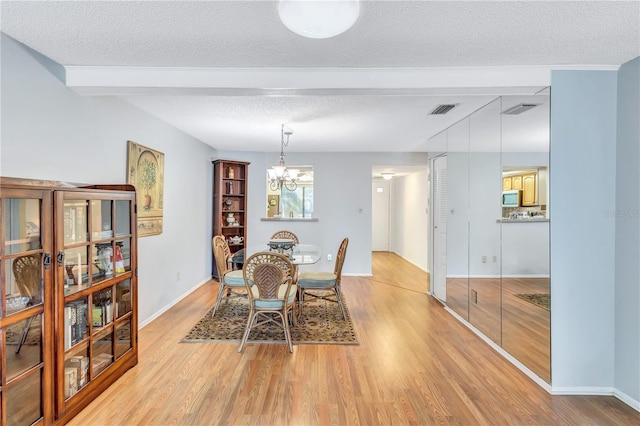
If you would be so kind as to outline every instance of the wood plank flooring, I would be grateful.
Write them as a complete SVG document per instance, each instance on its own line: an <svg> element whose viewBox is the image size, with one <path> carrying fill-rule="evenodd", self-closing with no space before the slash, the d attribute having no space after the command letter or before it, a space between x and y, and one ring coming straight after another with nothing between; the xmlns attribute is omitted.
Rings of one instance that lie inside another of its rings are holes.
<svg viewBox="0 0 640 426"><path fill-rule="evenodd" d="M408 282L414 282L413 265L391 255L384 263L395 272L379 271L378 253L374 253L374 278L343 277L343 290L360 342L360 346L320 345L296 345L291 355L285 345L248 345L242 354L237 353L237 344L187 344L178 342L214 303L217 282L209 282L143 329L139 334L140 362L71 421L70 425L225 425L248 424L275 425L420 425L443 424L465 425L566 424L638 425L640 414L614 397L576 396L551 396L504 359L444 310L442 304L426 294L404 288Z"/></svg>

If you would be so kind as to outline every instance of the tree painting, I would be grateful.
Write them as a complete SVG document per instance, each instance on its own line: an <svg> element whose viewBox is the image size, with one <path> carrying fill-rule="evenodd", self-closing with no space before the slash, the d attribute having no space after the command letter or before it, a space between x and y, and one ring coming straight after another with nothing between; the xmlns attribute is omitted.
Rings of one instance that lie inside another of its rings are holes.
<svg viewBox="0 0 640 426"><path fill-rule="evenodd" d="M148 211L151 207L151 197L148 191L153 188L156 184L157 180L157 171L156 164L146 159L141 162L139 169L139 184L142 189L144 189L145 197L145 202L143 208Z"/></svg>

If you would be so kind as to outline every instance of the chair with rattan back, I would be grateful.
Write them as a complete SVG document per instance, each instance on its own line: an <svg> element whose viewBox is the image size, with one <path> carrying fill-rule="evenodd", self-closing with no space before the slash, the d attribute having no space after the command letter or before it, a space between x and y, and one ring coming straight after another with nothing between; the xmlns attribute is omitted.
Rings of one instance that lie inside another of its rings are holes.
<svg viewBox="0 0 640 426"><path fill-rule="evenodd" d="M297 281L298 289L298 315L302 316L302 311L306 296L319 299L324 299L338 303L344 319L347 320L346 316L341 289L341 278L342 270L346 255L349 239L344 237L337 252L333 273L312 271L300 273ZM327 290L333 291L333 294L325 294ZM326 291L322 294L313 291Z"/></svg>
<svg viewBox="0 0 640 426"><path fill-rule="evenodd" d="M272 235L271 239L288 239L293 240L295 244L299 244L299 240L296 234L290 231L286 230L281 230L276 232Z"/></svg>
<svg viewBox="0 0 640 426"><path fill-rule="evenodd" d="M221 303L226 291L227 301L230 296L246 297L244 280L242 270L233 270L230 264L230 260L232 256L228 245L224 237L219 235L215 235L212 240L213 252L216 264L219 286L216 301L211 315L214 316Z"/></svg>
<svg viewBox="0 0 640 426"><path fill-rule="evenodd" d="M42 280L42 266L40 254L38 254L20 256L14 259L12 266L12 271L15 278L15 283L22 297L29 298L28 305L36 305L42 303L42 293L43 289ZM14 353L18 354L26 340L28 332L35 317L33 316L26 321L19 343Z"/></svg>
<svg viewBox="0 0 640 426"><path fill-rule="evenodd" d="M30 298L29 302L33 305L40 303L42 299L41 270L41 262L40 255L25 255L16 258L13 262L12 267L13 274L15 278L15 282L21 295L21 296Z"/></svg>
<svg viewBox="0 0 640 426"><path fill-rule="evenodd" d="M276 324L283 329L285 340L291 353L293 349L289 323L289 314L295 323L296 319L294 313L296 290L293 280L294 267L286 256L278 253L268 252L258 252L247 259L243 267L243 273L249 299L249 306L250 310L244 334L237 352L241 352L247 341L252 328L271 323Z"/></svg>

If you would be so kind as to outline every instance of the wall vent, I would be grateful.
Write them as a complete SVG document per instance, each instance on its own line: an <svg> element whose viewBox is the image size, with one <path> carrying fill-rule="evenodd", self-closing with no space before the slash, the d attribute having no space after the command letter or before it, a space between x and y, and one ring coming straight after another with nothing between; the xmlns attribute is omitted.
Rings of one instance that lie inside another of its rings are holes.
<svg viewBox="0 0 640 426"><path fill-rule="evenodd" d="M522 103L523 104L519 104L507 109L507 110L503 111L503 114L510 115L517 115L527 111L539 105L540 104L536 104Z"/></svg>
<svg viewBox="0 0 640 426"><path fill-rule="evenodd" d="M429 113L429 115L443 115L447 113L458 105L459 104L442 104L437 106L434 110Z"/></svg>

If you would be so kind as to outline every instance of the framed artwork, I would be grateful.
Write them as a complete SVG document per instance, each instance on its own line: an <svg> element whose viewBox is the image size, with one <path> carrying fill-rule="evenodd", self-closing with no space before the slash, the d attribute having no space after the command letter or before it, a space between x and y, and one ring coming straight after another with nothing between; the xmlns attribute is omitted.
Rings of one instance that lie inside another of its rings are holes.
<svg viewBox="0 0 640 426"><path fill-rule="evenodd" d="M137 207L137 228L139 237L162 234L163 225L163 197L164 175L164 154L160 152L128 140L128 155L127 159L128 169L127 183L136 186Z"/></svg>

